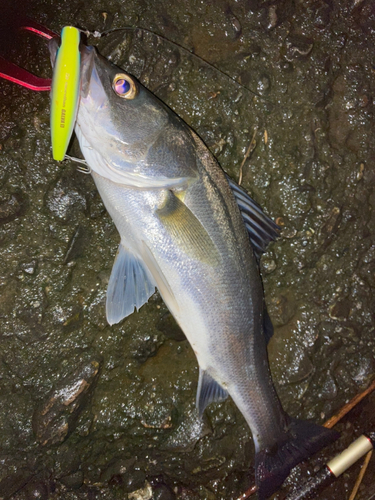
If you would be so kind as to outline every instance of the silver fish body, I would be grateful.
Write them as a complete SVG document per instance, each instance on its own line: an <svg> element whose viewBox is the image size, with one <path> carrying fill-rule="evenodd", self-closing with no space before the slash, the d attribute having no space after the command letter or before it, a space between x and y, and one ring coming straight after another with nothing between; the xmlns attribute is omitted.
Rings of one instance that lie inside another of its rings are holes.
<svg viewBox="0 0 375 500"><path fill-rule="evenodd" d="M75 130L83 153L102 199L118 230L121 240L107 291L107 318L110 324L118 322L145 303L157 287L167 306L181 327L195 352L200 368L197 397L197 405L201 414L210 402L223 400L229 394L247 421L254 439L256 455L256 477L259 498L266 498L278 487L294 465L337 436L314 425L292 419L283 411L272 382L267 357L264 327L264 306L263 291L257 263L236 197L224 173L198 136L168 108L134 79L102 57L91 47L82 47L81 94ZM136 90L135 96L129 99L117 94L115 83L125 74ZM237 196L246 205L246 195L237 191Z"/></svg>
<svg viewBox="0 0 375 500"><path fill-rule="evenodd" d="M99 192L121 236L121 245L146 263L167 306L183 330L197 357L201 373L201 383L208 375L230 394L251 428L257 447L273 445L285 423L280 405L271 382L262 327L263 293L258 270L244 225L225 177L211 160L208 165L198 162L199 174L196 181L184 191L184 203L206 230L213 244L213 248L189 252L186 242L180 243L156 213L165 202L169 195L161 190L139 190L120 186L93 172L93 176ZM111 307L108 303L109 322L117 322L118 317L112 318ZM200 243L198 234L196 244ZM132 313L135 304L131 304Z"/></svg>

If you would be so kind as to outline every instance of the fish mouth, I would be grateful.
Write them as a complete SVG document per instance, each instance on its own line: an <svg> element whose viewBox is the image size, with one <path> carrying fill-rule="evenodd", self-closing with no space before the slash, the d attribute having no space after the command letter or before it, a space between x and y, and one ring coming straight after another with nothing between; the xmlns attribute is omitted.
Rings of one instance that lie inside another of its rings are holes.
<svg viewBox="0 0 375 500"><path fill-rule="evenodd" d="M60 42L60 38L54 37L55 38L51 38L48 43L48 47L50 54L50 59L52 68L54 68L56 60L57 54L59 48Z"/></svg>
<svg viewBox="0 0 375 500"><path fill-rule="evenodd" d="M90 84L93 73L95 69L95 56L97 55L96 50L93 46L87 46L80 43L81 65L81 96L86 98L89 92Z"/></svg>

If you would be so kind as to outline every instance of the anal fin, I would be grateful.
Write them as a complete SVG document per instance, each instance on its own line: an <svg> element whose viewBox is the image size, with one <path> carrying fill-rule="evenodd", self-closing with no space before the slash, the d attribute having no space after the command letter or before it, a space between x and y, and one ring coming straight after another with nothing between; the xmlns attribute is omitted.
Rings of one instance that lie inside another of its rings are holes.
<svg viewBox="0 0 375 500"><path fill-rule="evenodd" d="M117 255L112 270L107 290L106 309L107 322L111 325L119 322L124 318L133 313L135 307L138 311L142 305L144 305L155 291L155 282L150 272L142 260L120 243Z"/></svg>
<svg viewBox="0 0 375 500"><path fill-rule="evenodd" d="M199 377L197 393L196 400L196 404L198 411L200 417L202 417L204 411L207 406L212 402L220 402L225 400L228 396L228 392L224 389L205 371L199 368Z"/></svg>

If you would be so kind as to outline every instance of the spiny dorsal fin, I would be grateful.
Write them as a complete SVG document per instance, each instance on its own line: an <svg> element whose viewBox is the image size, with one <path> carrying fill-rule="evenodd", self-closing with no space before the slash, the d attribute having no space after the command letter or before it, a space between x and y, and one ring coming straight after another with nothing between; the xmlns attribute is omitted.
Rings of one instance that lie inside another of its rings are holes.
<svg viewBox="0 0 375 500"><path fill-rule="evenodd" d="M196 404L198 411L200 417L202 417L204 411L208 404L212 402L220 402L225 400L228 396L228 392L224 389L205 371L199 368L199 377L197 393L196 400Z"/></svg>
<svg viewBox="0 0 375 500"><path fill-rule="evenodd" d="M269 243L274 240L279 236L280 227L262 211L261 207L236 183L227 176L226 176L235 198L247 230L249 235L250 241L252 245L255 256L259 262L261 256L265 251Z"/></svg>
<svg viewBox="0 0 375 500"><path fill-rule="evenodd" d="M155 282L150 272L141 259L141 258L135 255L121 243L120 243L109 281L107 292L106 307L106 312L107 320L110 325L120 322L121 320L134 312L134 307L138 310L142 305L146 303L151 296L155 291Z"/></svg>

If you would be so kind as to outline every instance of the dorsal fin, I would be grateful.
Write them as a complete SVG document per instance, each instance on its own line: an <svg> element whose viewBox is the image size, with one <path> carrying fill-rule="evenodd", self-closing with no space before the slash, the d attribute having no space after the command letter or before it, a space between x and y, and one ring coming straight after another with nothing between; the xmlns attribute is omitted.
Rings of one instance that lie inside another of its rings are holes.
<svg viewBox="0 0 375 500"><path fill-rule="evenodd" d="M247 230L249 235L250 241L253 248L254 254L259 262L261 256L265 251L269 243L274 240L279 236L280 227L262 211L261 207L236 183L227 176L226 176L235 198Z"/></svg>
<svg viewBox="0 0 375 500"><path fill-rule="evenodd" d="M273 325L267 310L266 305L264 305L263 314L263 330L265 339L267 346L274 333L274 330Z"/></svg>

